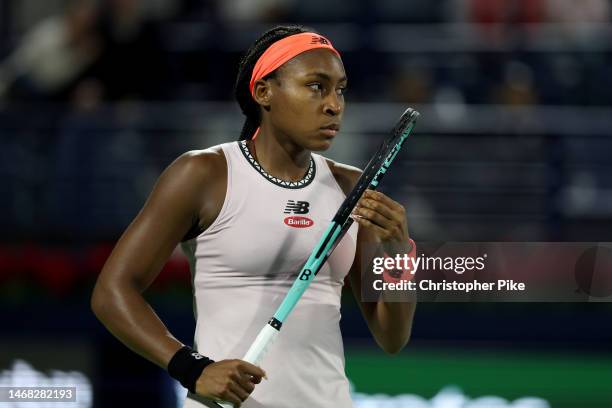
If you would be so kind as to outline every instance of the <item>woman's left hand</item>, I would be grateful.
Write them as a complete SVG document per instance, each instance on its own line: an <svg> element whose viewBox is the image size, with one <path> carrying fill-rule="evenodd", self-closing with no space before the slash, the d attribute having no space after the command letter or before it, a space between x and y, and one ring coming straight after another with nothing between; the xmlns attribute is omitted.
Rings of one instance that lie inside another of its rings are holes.
<svg viewBox="0 0 612 408"><path fill-rule="evenodd" d="M353 211L352 215L353 219L363 227L367 228L378 238L387 254L407 253L410 249L409 238L405 208L402 205L380 192L368 189L364 193Z"/></svg>

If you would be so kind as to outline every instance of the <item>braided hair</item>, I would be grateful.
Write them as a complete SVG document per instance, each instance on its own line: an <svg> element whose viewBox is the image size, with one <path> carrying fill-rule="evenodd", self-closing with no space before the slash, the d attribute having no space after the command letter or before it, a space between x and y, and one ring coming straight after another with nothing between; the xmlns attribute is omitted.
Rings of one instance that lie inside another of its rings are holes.
<svg viewBox="0 0 612 408"><path fill-rule="evenodd" d="M238 72L234 87L234 95L246 119L241 132L239 140L244 140L251 139L256 130L260 126L261 119L260 106L253 98L250 91L249 86L250 81L255 64L262 54L275 42L289 36L305 32L313 32L315 31L302 26L294 25L288 25L284 26L278 26L267 31L250 47L240 61ZM276 71L271 72L264 79L275 78Z"/></svg>

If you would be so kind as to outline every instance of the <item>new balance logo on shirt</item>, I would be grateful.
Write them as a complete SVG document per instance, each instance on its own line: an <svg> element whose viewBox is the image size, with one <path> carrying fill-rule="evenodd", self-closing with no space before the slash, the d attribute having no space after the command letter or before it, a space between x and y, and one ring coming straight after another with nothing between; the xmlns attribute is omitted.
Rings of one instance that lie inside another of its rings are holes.
<svg viewBox="0 0 612 408"><path fill-rule="evenodd" d="M309 208L310 204L308 202L304 201L300 201L288 200L287 204L284 211L285 214L305 214L309 212Z"/></svg>

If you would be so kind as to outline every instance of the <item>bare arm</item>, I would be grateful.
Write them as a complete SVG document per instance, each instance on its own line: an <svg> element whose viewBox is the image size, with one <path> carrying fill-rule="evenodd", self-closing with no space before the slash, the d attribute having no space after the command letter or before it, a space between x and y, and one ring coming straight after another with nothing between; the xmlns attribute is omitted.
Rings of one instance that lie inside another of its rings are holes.
<svg viewBox="0 0 612 408"><path fill-rule="evenodd" d="M411 298L398 299L396 294L388 294L384 291L376 302L366 302L362 300L362 276L369 276L368 271L372 271L371 263L374 256L382 256L383 252L398 254L408 254L411 249L408 242L409 238L405 212L402 206L381 193L366 192L358 204L363 218L355 218L360 224L355 258L349 274L349 280L352 291L369 328L376 341L385 352L392 354L399 352L407 343L410 336L416 304ZM361 171L355 168L338 164L332 162L331 168L341 188L347 193L352 189L360 175Z"/></svg>
<svg viewBox="0 0 612 408"><path fill-rule="evenodd" d="M157 276L171 253L199 216L200 209L204 206L204 194L209 190L224 163L222 154L211 152L186 153L169 166L160 177L143 208L123 234L106 263L97 281L91 301L93 311L106 327L129 348L161 367L166 368L170 359L182 345L168 330L142 295Z"/></svg>
<svg viewBox="0 0 612 408"><path fill-rule="evenodd" d="M91 301L92 309L108 330L132 350L165 369L172 358L183 345L168 330L142 295L158 275L169 256L180 241L196 223L203 229L207 228L219 214L226 190L226 163L222 151L207 151L186 153L169 166L159 179L143 208L121 237L102 270L95 287ZM250 363L235 359L215 362L203 369L193 386L193 391L206 398L228 401L239 407L265 375L264 371Z"/></svg>

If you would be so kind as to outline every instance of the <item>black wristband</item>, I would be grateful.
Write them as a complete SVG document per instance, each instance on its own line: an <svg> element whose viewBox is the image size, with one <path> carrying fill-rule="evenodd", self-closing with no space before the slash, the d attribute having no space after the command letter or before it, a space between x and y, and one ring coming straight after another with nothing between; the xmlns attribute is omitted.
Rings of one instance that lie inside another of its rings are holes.
<svg viewBox="0 0 612 408"><path fill-rule="evenodd" d="M205 367L215 362L213 360L201 355L188 346L184 346L176 352L168 364L168 372L170 376L177 380L186 388L191 392L195 394L195 386L197 381Z"/></svg>

